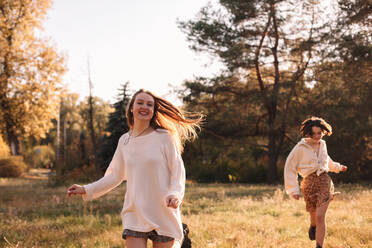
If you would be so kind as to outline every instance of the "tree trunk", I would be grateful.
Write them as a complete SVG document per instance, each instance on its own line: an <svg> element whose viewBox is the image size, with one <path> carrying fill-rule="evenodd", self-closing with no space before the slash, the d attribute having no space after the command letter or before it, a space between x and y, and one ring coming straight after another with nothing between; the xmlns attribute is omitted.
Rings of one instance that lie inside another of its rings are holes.
<svg viewBox="0 0 372 248"><path fill-rule="evenodd" d="M91 137L93 147L94 161L93 161L95 166L96 176L96 178L99 178L100 174L100 170L98 166L97 159L98 158L97 153L96 139L95 134L93 122L93 99L91 95L89 98L89 125Z"/></svg>
<svg viewBox="0 0 372 248"><path fill-rule="evenodd" d="M95 132L94 127L94 114L93 97L92 93L93 85L91 79L90 71L90 67L89 58L87 62L88 68L88 79L90 95L89 96L89 126L93 148L94 160L93 158L94 167L95 165L96 178L99 178L100 174L100 167L99 169L97 158L98 160L97 148Z"/></svg>
<svg viewBox="0 0 372 248"><path fill-rule="evenodd" d="M17 136L12 131L7 128L7 130L8 144L10 149L11 155L15 156L17 155L21 155L21 148L19 140Z"/></svg>
<svg viewBox="0 0 372 248"><path fill-rule="evenodd" d="M268 154L269 159L268 168L268 183L270 184L274 184L278 183L277 163L278 157L276 143L277 136L272 123L270 123L269 126L270 130L269 131L269 135Z"/></svg>

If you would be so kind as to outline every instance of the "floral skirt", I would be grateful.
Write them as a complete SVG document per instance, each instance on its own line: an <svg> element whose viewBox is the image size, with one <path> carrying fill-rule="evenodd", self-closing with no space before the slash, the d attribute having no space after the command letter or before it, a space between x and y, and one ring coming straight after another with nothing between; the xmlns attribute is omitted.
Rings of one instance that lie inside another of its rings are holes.
<svg viewBox="0 0 372 248"><path fill-rule="evenodd" d="M334 186L332 181L330 177L327 173L323 173L318 176L315 171L303 179L301 183L301 189L304 196L305 201L306 205L306 210L309 212L313 212L319 207L331 201L338 192L334 193Z"/></svg>

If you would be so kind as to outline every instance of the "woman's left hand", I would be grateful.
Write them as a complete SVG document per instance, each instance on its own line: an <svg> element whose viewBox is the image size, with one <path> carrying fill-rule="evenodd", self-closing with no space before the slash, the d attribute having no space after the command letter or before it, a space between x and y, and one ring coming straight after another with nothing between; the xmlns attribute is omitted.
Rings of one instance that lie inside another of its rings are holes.
<svg viewBox="0 0 372 248"><path fill-rule="evenodd" d="M179 205L180 203L179 199L175 196L173 195L171 195L167 197L166 200L167 207L171 207L176 209Z"/></svg>
<svg viewBox="0 0 372 248"><path fill-rule="evenodd" d="M343 165L341 169L342 172L343 170L343 172L347 171L347 166L345 166Z"/></svg>

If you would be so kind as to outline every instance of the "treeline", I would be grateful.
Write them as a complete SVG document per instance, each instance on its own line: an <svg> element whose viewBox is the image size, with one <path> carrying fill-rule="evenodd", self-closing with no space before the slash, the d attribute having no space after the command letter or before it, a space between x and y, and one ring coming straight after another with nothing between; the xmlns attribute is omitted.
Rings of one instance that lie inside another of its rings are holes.
<svg viewBox="0 0 372 248"><path fill-rule="evenodd" d="M119 90L116 103L111 104L97 97L92 98L92 107L89 103L89 97L78 103L78 94L67 94L65 98L61 101L59 117L59 121L54 120L54 128L51 129L46 139L40 141L49 144L53 144L54 149L57 151L54 170L56 171L55 183L62 183L68 180L92 180L101 176L110 162L116 148L119 139L122 134L128 131L125 116L125 107L130 98L129 94L128 83L124 83ZM94 146L91 133L94 132L97 150L96 151L97 156L94 156ZM93 111L92 127L90 123L89 111Z"/></svg>
<svg viewBox="0 0 372 248"><path fill-rule="evenodd" d="M179 21L179 27L186 34L191 49L208 54L226 65L219 75L209 78L198 77L187 81L177 90L185 110L202 112L207 116L197 141L187 144L183 155L188 178L200 182L279 183L282 179L282 172L286 156L299 139L299 125L306 118L312 115L323 117L331 124L335 134L326 139L330 156L335 160L349 166L348 172L335 176L336 180L347 182L368 181L372 175L372 77L371 6L367 0L349 1L340 0L329 12L327 5L313 1L231 0L220 0L218 4L205 6L193 20ZM87 98L80 101L77 94L69 92L62 87L61 78L65 70L64 57L46 42L35 37L34 33L40 26L52 1L46 0L30 1L19 0L0 3L0 132L0 158L8 158L4 163L9 163L11 156L23 157L29 167L51 167L55 172L54 182L63 183L67 180L92 180L102 175L110 161L120 136L128 130L125 118L125 107L133 90L127 82L118 90L116 103L112 104L96 97Z"/></svg>
<svg viewBox="0 0 372 248"><path fill-rule="evenodd" d="M184 88L180 92L188 111L201 111L207 114L207 121L200 139L196 143L189 145L184 157L191 177L204 181L268 182L273 183L280 181L286 156L300 138L298 132L300 123L311 115L323 117L334 127L334 135L327 139L329 153L335 160L349 166L349 172L336 177L344 181L370 180L372 173L372 114L372 81L371 4L367 1L341 1L331 7L315 1L260 1L220 0L218 6L208 6L202 9L195 19L178 23L185 32L193 50L210 54L225 65L226 70L212 78L199 78L185 82Z"/></svg>

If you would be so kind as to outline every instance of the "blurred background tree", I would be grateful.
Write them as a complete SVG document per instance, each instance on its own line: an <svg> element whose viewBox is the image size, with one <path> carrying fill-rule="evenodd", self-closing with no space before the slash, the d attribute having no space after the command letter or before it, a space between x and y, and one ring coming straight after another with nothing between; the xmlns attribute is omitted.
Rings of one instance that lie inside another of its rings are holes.
<svg viewBox="0 0 372 248"><path fill-rule="evenodd" d="M1 135L0 136L0 159L5 158L6 158L10 155L10 151L8 146L4 140L3 139Z"/></svg>
<svg viewBox="0 0 372 248"><path fill-rule="evenodd" d="M52 0L16 0L12 1L0 1L0 100L1 112L0 110L1 133L9 146L12 155L20 155L22 151L20 146L22 138L32 137L39 138L43 138L52 125L51 120L56 117L57 113L58 100L57 96L60 85L61 78L65 71L64 57L51 45L47 39L39 38L36 34L42 27L42 23L46 16L47 11L51 6Z"/></svg>
<svg viewBox="0 0 372 248"><path fill-rule="evenodd" d="M79 102L79 95L75 93L68 93L61 99L59 129L59 146L57 141L58 131L58 121L54 122L55 126L51 130L48 138L48 142L55 144L58 155L56 168L58 180L62 182L68 179L77 179L83 176L86 180L96 178L93 147L92 141L89 134L90 130L89 115L89 104L88 99ZM94 96L93 104L94 116L93 126L98 143L100 153L104 137L108 134L105 130L109 120L109 115L113 110L109 102ZM100 164L103 160L98 157L97 162Z"/></svg>
<svg viewBox="0 0 372 248"><path fill-rule="evenodd" d="M101 155L101 167L104 171L108 166L113 156L117 146L120 136L129 131L129 128L127 124L126 111L126 107L130 100L129 86L129 82L125 82L121 87L117 96L117 100L112 106L115 110L109 114L109 119L107 123L105 131L105 135L103 135Z"/></svg>
<svg viewBox="0 0 372 248"><path fill-rule="evenodd" d="M267 168L267 179L269 183L278 183L278 162L287 138L286 134L291 117L290 112L295 106L299 96L311 79L307 71L311 71L316 61L318 47L322 45L324 33L329 32L328 24L322 17L325 13L321 10L321 6L313 1L265 1L221 0L218 7L207 6L201 10L197 19L186 22L181 22L180 26L187 36L193 50L207 52L218 58L228 68L221 75L213 79L199 79L193 82L185 83L186 90L184 94L184 99L186 103L194 102L198 105L208 102L215 111L206 114L213 119L209 123L217 121L213 117L218 111L221 116L217 118L221 128L206 127L219 136L242 139L263 149L268 159Z"/></svg>
<svg viewBox="0 0 372 248"><path fill-rule="evenodd" d="M330 155L341 162L349 165L348 173L337 175L338 178L346 182L362 180L369 180L372 176L372 63L372 6L369 0L347 1L341 0L339 4L341 10L332 32L328 36L329 47L324 46L322 61L317 66L314 74L316 83L309 93L304 107L309 114L315 114L323 116L333 124L335 133L328 140Z"/></svg>
<svg viewBox="0 0 372 248"><path fill-rule="evenodd" d="M242 176L252 168L257 172L264 171L254 178L266 179L268 183L277 183L280 179L286 156L299 138L298 130L302 120L311 115L325 117L335 128L335 135L329 139L330 153L337 160L351 166L352 173L343 175L344 179L355 180L364 173L371 170L370 149L371 129L371 35L371 5L366 1L356 1L354 5L347 1L340 1L338 13L326 13L322 1L260 1L220 0L215 6L209 5L201 9L195 20L183 21L179 22L180 28L186 33L191 49L197 52L206 52L226 65L226 70L214 78L198 78L186 81L180 92L187 110L192 111L203 111L207 116L204 132L198 142L189 145L184 154L187 164L196 163L193 168L200 166L201 174L191 170L190 174L197 180L206 182L205 173L211 172L210 180L253 182L252 178ZM350 157L350 146L358 150ZM355 127L359 133L353 133ZM360 125L353 124L360 121Z"/></svg>
<svg viewBox="0 0 372 248"><path fill-rule="evenodd" d="M43 145L39 145L41 146L34 146L25 156L25 160L30 167L37 168L52 168L55 161L55 153L52 147Z"/></svg>
<svg viewBox="0 0 372 248"><path fill-rule="evenodd" d="M178 21L180 28L186 35L192 50L207 53L226 66L212 78L198 77L187 81L176 91L183 102L181 107L187 111L203 112L207 117L198 139L192 143L187 143L183 155L188 178L199 182L276 183L281 182L285 160L289 152L299 140L299 126L304 119L312 115L323 117L333 126L334 135L326 138L330 157L350 167L348 172L331 177L346 182L370 181L372 174L372 71L372 11L370 1L366 0L348 1L340 0L333 6L334 12L326 12L328 1L260 0L220 0L203 7L194 20ZM115 103L111 104L105 99L93 96L83 99L76 93L70 92L61 85L61 77L65 70L64 57L46 40L35 36L36 30L40 30L47 11L52 4L49 0L0 1L0 167L1 176L19 176L30 167L52 167L54 183L65 184L72 180L90 181L96 179L98 171L101 176L109 164L116 148L120 136L129 130L126 121L126 107L132 93L128 82L121 86ZM92 132L96 145L96 150L92 141ZM11 155L23 153L24 157Z"/></svg>

